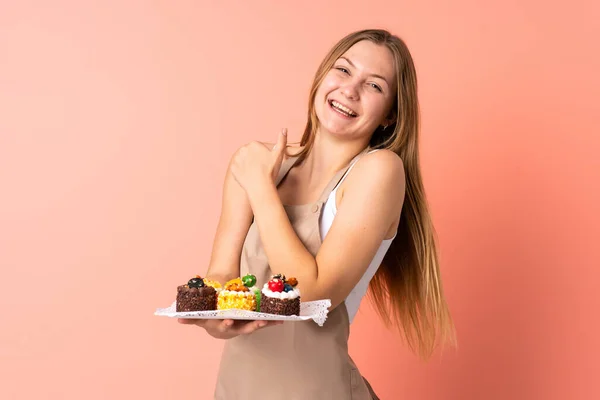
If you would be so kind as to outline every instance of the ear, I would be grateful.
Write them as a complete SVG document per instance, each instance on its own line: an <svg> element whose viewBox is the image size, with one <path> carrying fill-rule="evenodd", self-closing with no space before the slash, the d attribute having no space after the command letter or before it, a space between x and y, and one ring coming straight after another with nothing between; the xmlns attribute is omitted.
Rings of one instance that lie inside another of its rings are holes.
<svg viewBox="0 0 600 400"><path fill-rule="evenodd" d="M397 122L397 118L395 110L391 110L387 117L384 121L385 126L388 126L393 124Z"/></svg>

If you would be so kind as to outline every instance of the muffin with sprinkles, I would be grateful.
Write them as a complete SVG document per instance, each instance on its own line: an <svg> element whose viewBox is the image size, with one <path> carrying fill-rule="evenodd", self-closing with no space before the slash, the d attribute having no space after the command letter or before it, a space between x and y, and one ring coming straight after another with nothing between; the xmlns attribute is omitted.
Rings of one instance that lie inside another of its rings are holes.
<svg viewBox="0 0 600 400"><path fill-rule="evenodd" d="M241 278L236 278L231 280L226 283L223 289L219 292L217 300L217 309L221 310L228 309L236 309L252 311L257 311L260 307L260 291L256 286L256 276L249 274Z"/></svg>
<svg viewBox="0 0 600 400"><path fill-rule="evenodd" d="M262 290L262 298L260 311L264 313L289 316L294 315L299 316L300 312L300 290L296 287L298 283L297 279L292 277L287 278L282 274L277 274L272 276L270 280L265 284Z"/></svg>
<svg viewBox="0 0 600 400"><path fill-rule="evenodd" d="M187 284L178 286L177 290L176 305L176 312L205 311L216 310L217 306L217 299L218 293L221 289L221 285L217 282L204 279L197 275L195 277L189 280Z"/></svg>

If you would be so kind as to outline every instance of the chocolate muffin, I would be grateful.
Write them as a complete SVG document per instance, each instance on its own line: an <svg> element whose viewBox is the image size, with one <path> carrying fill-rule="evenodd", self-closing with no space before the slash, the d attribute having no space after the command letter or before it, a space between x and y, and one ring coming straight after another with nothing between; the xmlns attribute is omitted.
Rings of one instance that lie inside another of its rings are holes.
<svg viewBox="0 0 600 400"><path fill-rule="evenodd" d="M199 311L203 311L216 310L217 306L217 288L208 285L201 277L197 276L194 278L190 279L186 285L182 285L177 287L176 312Z"/></svg>

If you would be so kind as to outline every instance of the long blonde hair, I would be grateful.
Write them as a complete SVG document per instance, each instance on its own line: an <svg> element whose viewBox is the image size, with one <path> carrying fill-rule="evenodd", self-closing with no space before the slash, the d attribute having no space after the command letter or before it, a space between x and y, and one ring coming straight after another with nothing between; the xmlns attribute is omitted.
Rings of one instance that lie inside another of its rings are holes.
<svg viewBox="0 0 600 400"><path fill-rule="evenodd" d="M368 40L376 44L385 46L392 52L396 65L397 95L392 106L397 120L385 129L378 127L370 141L370 147L388 149L399 155L403 162L406 179L406 192L397 235L370 285L370 295L377 311L387 326L394 325L414 352L427 359L438 345L445 343L455 344L455 334L453 322L443 293L435 234L429 211L423 186L419 163L418 139L419 131L419 112L416 71L411 55L405 43L399 38L384 30L364 30L348 34L331 49L318 68L310 91L307 123L300 145L305 147L299 155L301 160L305 158L313 146L318 126L318 120L314 105L317 90L337 59L359 41Z"/></svg>

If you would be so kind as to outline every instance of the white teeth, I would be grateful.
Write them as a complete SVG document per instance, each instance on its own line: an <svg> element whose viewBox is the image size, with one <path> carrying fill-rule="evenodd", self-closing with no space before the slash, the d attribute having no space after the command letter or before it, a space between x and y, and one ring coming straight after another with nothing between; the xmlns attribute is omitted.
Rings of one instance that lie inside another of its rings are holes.
<svg viewBox="0 0 600 400"><path fill-rule="evenodd" d="M332 106L337 109L344 112L346 114L350 116L356 116L356 113L352 110L339 103L336 101L331 101Z"/></svg>

